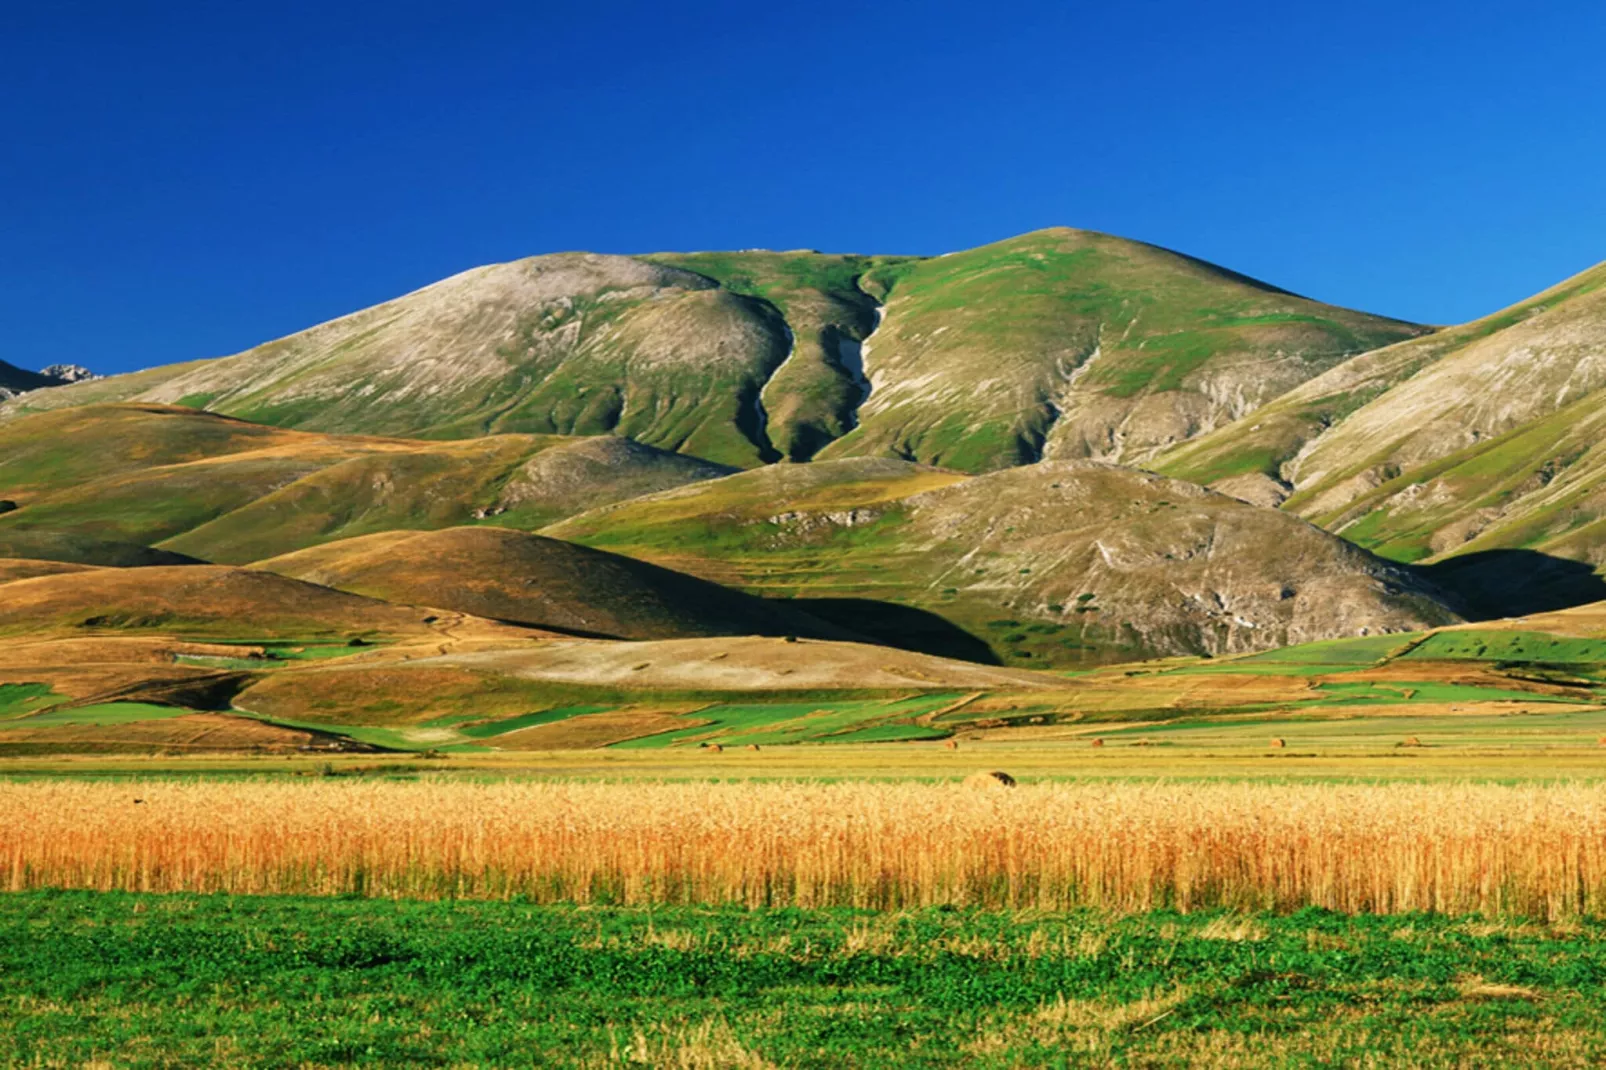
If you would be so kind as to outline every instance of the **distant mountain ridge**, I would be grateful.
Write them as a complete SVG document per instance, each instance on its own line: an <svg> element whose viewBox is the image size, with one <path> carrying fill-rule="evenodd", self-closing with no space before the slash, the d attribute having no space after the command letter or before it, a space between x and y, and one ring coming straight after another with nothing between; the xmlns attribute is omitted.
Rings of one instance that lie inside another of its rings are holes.
<svg viewBox="0 0 1606 1070"><path fill-rule="evenodd" d="M73 364L51 364L35 374L0 360L0 400L10 399L31 391L64 385L96 378L87 368Z"/></svg>

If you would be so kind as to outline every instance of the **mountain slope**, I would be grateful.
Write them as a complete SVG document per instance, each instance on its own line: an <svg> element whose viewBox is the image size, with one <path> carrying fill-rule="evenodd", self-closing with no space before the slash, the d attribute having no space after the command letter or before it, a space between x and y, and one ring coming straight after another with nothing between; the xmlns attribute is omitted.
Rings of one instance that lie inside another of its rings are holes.
<svg viewBox="0 0 1606 1070"><path fill-rule="evenodd" d="M848 632L826 626L791 607L774 605L719 585L643 562L548 538L493 528L456 528L429 533L395 532L345 540L261 562L254 568L389 602L435 606L488 618L610 638L659 639L725 635L800 635L837 639L852 638Z"/></svg>
<svg viewBox="0 0 1606 1070"><path fill-rule="evenodd" d="M236 355L38 392L0 406L0 416L119 399L180 404L298 430L449 439L504 433L588 435L607 432L735 468L819 456L897 456L978 472L1051 456L1132 460L1215 427L1355 353L1420 333L1422 328L1321 305L1178 254L1104 235L1059 228L940 258L872 257L796 252L661 254L643 257L556 254L474 269L394 300Z"/></svg>
<svg viewBox="0 0 1606 1070"><path fill-rule="evenodd" d="M859 428L824 451L823 456L890 455L972 471L990 470L1049 457L1132 461L1218 426L1357 353L1421 333L1421 328L1312 302L1205 263L1155 247L1091 232L1058 228L939 258L879 268L865 278L864 288L885 293L885 315L863 359L872 389L859 414Z"/></svg>
<svg viewBox="0 0 1606 1070"><path fill-rule="evenodd" d="M77 400L149 400L202 407L263 423L307 430L449 438L501 432L584 434L614 432L716 461L753 465L770 455L755 439L752 415L758 391L787 354L786 326L768 303L724 290L708 278L627 257L559 254L473 269L403 297L231 357L142 373L121 386L118 377L66 389L19 404L20 409L73 404Z"/></svg>
<svg viewBox="0 0 1606 1070"><path fill-rule="evenodd" d="M1605 263L1492 317L1365 355L1303 385L1238 423L1173 451L1155 462L1158 471L1217 483L1224 490L1253 493L1256 484L1288 509L1395 560L1429 561L1499 550L1526 550L1606 566L1606 453L1600 448L1606 425L1606 268Z"/></svg>
<svg viewBox="0 0 1606 1070"><path fill-rule="evenodd" d="M1091 462L1049 462L973 477L891 460L863 459L763 469L599 509L553 526L546 533L664 563L760 594L800 598L803 609L838 620L896 646L924 628L928 650L962 653L942 624L1008 663L1072 665L1172 653L1229 653L1365 632L1408 630L1456 619L1414 575L1285 514L1139 471Z"/></svg>

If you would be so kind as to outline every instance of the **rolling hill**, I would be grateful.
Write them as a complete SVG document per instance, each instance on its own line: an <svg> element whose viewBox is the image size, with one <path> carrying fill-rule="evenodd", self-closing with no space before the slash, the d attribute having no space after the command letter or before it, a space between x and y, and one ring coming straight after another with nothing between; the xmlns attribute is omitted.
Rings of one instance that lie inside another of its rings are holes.
<svg viewBox="0 0 1606 1070"><path fill-rule="evenodd" d="M336 542L258 563L257 569L390 602L450 609L487 618L606 638L655 639L737 635L800 636L847 639L852 633L826 625L785 604L775 604L649 563L549 538L496 528L454 528L430 533L392 532Z"/></svg>
<svg viewBox="0 0 1606 1070"><path fill-rule="evenodd" d="M0 553L98 564L175 563L197 559L239 565L333 540L398 529L425 530L474 523L534 527L613 501L736 471L608 435L594 438L510 434L443 442L288 431L182 407L142 403L90 406L43 412L0 424L0 494L15 507L0 514Z"/></svg>
<svg viewBox="0 0 1606 1070"><path fill-rule="evenodd" d="M1457 619L1437 591L1408 570L1381 560L1292 516L1138 470L1085 461L1053 461L972 477L904 462L858 459L767 468L605 507L552 526L548 534L657 561L759 594L797 598L809 612L846 623L883 642L952 655L1036 665L1094 663L1160 654L1222 654L1355 634L1410 630Z"/></svg>
<svg viewBox="0 0 1606 1070"><path fill-rule="evenodd" d="M0 585L0 634L15 636L156 633L247 639L428 636L433 634L426 609L393 605L268 573L214 566L195 565L174 567L106 568L15 579Z"/></svg>
<svg viewBox="0 0 1606 1070"><path fill-rule="evenodd" d="M239 354L33 393L0 406L3 415L111 401L159 402L205 409L273 426L331 433L458 439L494 434L616 435L718 464L747 468L785 458L893 456L978 472L1052 456L1134 461L1224 423L1355 354L1422 333L1423 328L1322 305L1190 258L1110 236L1060 228L938 258L846 256L803 252L605 256L570 252L477 268L408 295Z"/></svg>

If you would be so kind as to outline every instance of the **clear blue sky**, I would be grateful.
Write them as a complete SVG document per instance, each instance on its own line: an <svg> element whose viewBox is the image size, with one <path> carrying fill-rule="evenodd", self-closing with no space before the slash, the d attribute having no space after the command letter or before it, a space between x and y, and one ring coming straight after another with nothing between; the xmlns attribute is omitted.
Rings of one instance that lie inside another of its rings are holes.
<svg viewBox="0 0 1606 1070"><path fill-rule="evenodd" d="M0 359L32 367L62 359L109 372L236 351L482 263L571 248L614 252L761 247L934 254L1057 223L1099 229L1179 249L1324 300L1433 323L1460 321L1494 310L1606 258L1606 6L1594 0L1515 3L1127 0L1092 3L440 3L63 3L8 5L0 30Z"/></svg>

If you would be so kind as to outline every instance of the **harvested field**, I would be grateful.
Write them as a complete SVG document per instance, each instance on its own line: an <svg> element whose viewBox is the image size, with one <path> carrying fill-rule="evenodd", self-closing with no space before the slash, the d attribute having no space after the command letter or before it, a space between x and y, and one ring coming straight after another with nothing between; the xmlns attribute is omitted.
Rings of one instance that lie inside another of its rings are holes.
<svg viewBox="0 0 1606 1070"><path fill-rule="evenodd" d="M743 637L686 639L631 643L552 641L516 649L457 654L433 660L427 664L498 672L523 678L592 686L624 686L640 688L801 690L840 688L956 688L1031 687L1040 689L1059 682L1045 674L975 664L858 643Z"/></svg>
<svg viewBox="0 0 1606 1070"><path fill-rule="evenodd" d="M1552 919L1606 913L1606 786L1167 784L1024 784L1010 791L970 791L957 784L686 784L375 782L238 783L146 780L134 784L49 781L0 783L0 887L491 898L519 895L538 902L902 908L943 905L1052 909L1087 906L1110 911L1327 908L1343 911L1508 914Z"/></svg>
<svg viewBox="0 0 1606 1070"><path fill-rule="evenodd" d="M700 727L709 722L693 717L682 716L669 712L650 710L620 710L576 716L513 731L497 737L498 744L508 749L552 750L599 747L671 731Z"/></svg>

